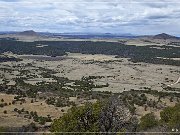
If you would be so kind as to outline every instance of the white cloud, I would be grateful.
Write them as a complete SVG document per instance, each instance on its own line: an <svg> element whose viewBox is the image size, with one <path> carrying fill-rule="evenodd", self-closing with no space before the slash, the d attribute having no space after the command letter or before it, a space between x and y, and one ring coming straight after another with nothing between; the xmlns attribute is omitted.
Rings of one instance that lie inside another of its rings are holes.
<svg viewBox="0 0 180 135"><path fill-rule="evenodd" d="M179 17L180 9L180 4L178 0L174 0L170 1L166 0L163 1L157 0L153 2L149 0L145 0L140 2L137 0L110 0L112 1L106 0L65 0L30 0L0 0L0 31L11 30L24 30L30 28L39 31L62 32L70 32L77 31L84 32L88 31L105 32L117 32L121 33L125 32L132 33L144 33L148 34L160 32L166 32L170 33L175 34L179 33L178 29L174 28L180 26L180 21Z"/></svg>

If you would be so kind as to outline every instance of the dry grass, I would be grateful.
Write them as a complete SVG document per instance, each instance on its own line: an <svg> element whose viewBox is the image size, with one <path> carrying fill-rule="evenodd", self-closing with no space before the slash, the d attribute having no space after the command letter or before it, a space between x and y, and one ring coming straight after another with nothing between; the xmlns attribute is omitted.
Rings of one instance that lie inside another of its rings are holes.
<svg viewBox="0 0 180 135"><path fill-rule="evenodd" d="M21 104L20 105L20 101L19 101L14 104L9 105L14 99L15 95L0 93L0 100L2 99L5 101L2 103L7 103L8 105L0 109L0 118L1 122L0 123L0 127L7 127L5 126L16 127L21 126L29 124L34 121L31 119L25 118L23 117L24 115L19 114L13 110L16 108L19 110L23 109L23 107L25 111L30 111L28 112L34 111L32 112L36 111L39 117L40 116L47 117L47 115L50 115L52 119L58 118L68 111L67 110L71 107L55 107L54 105L50 105L46 104L45 100L41 100L37 99L36 102L33 98L34 103L31 103L32 98L25 98L26 102ZM70 97L70 101L73 101L79 106L83 105L87 101L83 99L77 99L77 97ZM95 98L94 100L88 100L88 102L92 102L92 103L96 102ZM5 109L7 112L7 114L4 114ZM64 111L62 112L61 110L63 109ZM0 102L1 104L1 100Z"/></svg>
<svg viewBox="0 0 180 135"><path fill-rule="evenodd" d="M20 102L16 102L14 105L12 104L4 107L0 109L0 120L1 118L0 126L20 126L28 124L33 121L32 120L32 119L30 120L26 118L23 118L23 115L20 115L16 112L14 112L14 108L20 109L24 108L25 111L30 111L28 112L35 111L36 111L38 115L38 116L42 116L47 117L47 115L49 115L53 118L51 119L57 118L63 115L69 108L70 107L62 107L64 108L58 107L58 108L52 105L47 105L44 100L37 100L36 102L32 103L30 98L25 98L26 102L21 105ZM3 94L1 92L0 97L0 99L4 99L4 103L12 103L13 100L15 95ZM4 114L4 110L8 111L7 112L7 114ZM61 110L62 108L64 111L63 113Z"/></svg>
<svg viewBox="0 0 180 135"><path fill-rule="evenodd" d="M29 70L31 74L37 75L39 77L32 78L27 80L26 83L35 84L38 82L46 81L44 82L50 82L55 81L51 78L44 78L39 74L43 71L37 70L40 67L53 70L57 72L55 75L59 77L66 77L72 80L80 80L84 76L103 76L106 78L95 80L95 83L100 83L104 84L108 83L110 84L108 88L98 89L94 90L106 90L114 92L121 92L125 89L126 90L135 89L139 89L142 87L149 87L155 90L162 90L162 83L168 85L172 82L168 82L164 79L167 78L175 82L179 76L179 67L175 66L165 65L159 65L143 63L139 63L133 64L135 63L130 62L125 58L116 58L111 55L91 55L75 53L75 54L70 53L66 58L61 60L55 61L46 61L42 60L28 59L28 54L27 57L22 60L24 61L16 62L5 62L0 64L0 67L8 68L13 69L13 66L16 66L16 70L11 73L1 71L0 74L10 81L14 78L18 77L19 73L17 70ZM31 62L33 66L24 67L24 65ZM178 83L175 87L180 88ZM21 57L20 55L16 57Z"/></svg>

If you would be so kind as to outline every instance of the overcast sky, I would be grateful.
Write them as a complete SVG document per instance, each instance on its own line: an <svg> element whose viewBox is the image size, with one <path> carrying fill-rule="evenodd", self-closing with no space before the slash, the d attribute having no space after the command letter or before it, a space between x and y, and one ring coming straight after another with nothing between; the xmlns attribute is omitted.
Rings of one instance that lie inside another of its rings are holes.
<svg viewBox="0 0 180 135"><path fill-rule="evenodd" d="M83 32L114 33L121 33L144 34L155 34L164 32L175 35L180 35L180 0L0 0L0 31L17 31L32 30L46 32L56 32L60 33L65 32Z"/></svg>

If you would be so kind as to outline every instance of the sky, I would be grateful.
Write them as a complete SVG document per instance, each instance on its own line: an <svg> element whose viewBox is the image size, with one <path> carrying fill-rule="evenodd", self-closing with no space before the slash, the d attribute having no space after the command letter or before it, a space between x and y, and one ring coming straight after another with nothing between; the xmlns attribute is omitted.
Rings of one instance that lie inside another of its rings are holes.
<svg viewBox="0 0 180 135"><path fill-rule="evenodd" d="M40 32L49 32L62 33L66 32L97 33L129 33L139 35L148 35L162 33L166 33L174 35L180 35L180 0L0 0L0 31L19 31L32 30Z"/></svg>

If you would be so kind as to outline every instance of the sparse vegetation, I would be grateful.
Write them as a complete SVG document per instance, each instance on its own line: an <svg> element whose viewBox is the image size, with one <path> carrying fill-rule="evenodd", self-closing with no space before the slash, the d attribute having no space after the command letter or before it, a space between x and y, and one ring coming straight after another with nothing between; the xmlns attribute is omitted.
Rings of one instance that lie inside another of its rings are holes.
<svg viewBox="0 0 180 135"><path fill-rule="evenodd" d="M128 45L128 46L122 43L114 42L104 42L78 41L43 41L25 42L13 40L5 39L1 39L0 42L0 53L2 53L8 51L19 54L26 54L43 55L45 54L51 56L59 56L66 55L66 52L78 53L93 54L118 55L116 56L118 57L122 57L131 58L130 61L135 62L144 62L158 64L163 64L179 66L180 65L179 61L175 60L167 59L156 58L158 57L167 58L179 58L179 49L178 47L168 46L158 46L163 49L159 49L153 48L157 46L138 46ZM47 47L42 50L40 49L36 49L36 44L44 44L48 45Z"/></svg>
<svg viewBox="0 0 180 135"><path fill-rule="evenodd" d="M73 131L82 132L121 132L154 131L161 126L166 128L166 132L173 128L180 129L179 108L179 98L180 100L179 88L171 87L168 84L175 82L174 76L179 73L178 67L180 64L178 60L173 60L174 57L179 58L179 48L172 46L157 46L162 49L155 48L155 46L143 46L125 45L124 42L107 42L101 41L97 42L85 41L43 41L25 42L9 39L0 39L0 53L8 51L18 54L35 54L53 56L35 60L30 59L28 62L25 58L19 59L15 57L0 59L0 64L4 65L0 69L3 73L0 73L1 80L0 87L1 93L14 97L10 98L1 97L0 105L3 116L17 117L18 119L27 120L28 124L21 128L25 131L37 131L38 129L46 131L50 130L54 132L69 132ZM146 63L173 65L165 67L150 65L154 68L150 68ZM48 60L57 58L56 56L68 55L68 57L60 57L57 63ZM106 60L104 55L100 56L94 54L117 55ZM39 49L36 48L37 44L47 44L46 47ZM83 53L76 56L70 56L67 52L76 53ZM40 109L51 110L47 113L42 113ZM10 65L2 62L12 61ZM154 74L157 74L157 78L153 79ZM144 42L153 43L146 39ZM148 77L151 72L150 79ZM97 69L97 72L92 71ZM144 62L143 64L137 62ZM145 72L150 69L151 71ZM98 58L93 58L98 56ZM82 71L87 69L87 71ZM176 105L172 107L175 103Z"/></svg>

